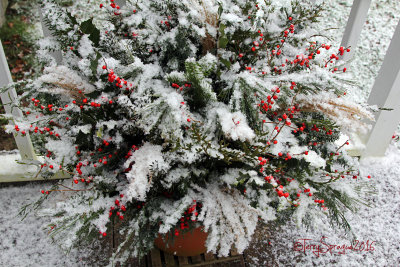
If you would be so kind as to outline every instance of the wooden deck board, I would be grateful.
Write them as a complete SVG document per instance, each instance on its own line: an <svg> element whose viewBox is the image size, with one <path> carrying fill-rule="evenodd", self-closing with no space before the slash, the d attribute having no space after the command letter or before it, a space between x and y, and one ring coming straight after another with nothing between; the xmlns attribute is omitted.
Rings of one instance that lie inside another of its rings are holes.
<svg viewBox="0 0 400 267"><path fill-rule="evenodd" d="M215 254L209 253L188 257L178 257L176 262L174 255L169 254L161 251L155 248L150 252L151 264L152 267L245 267L243 255L237 253L237 251L233 251L229 254L232 256L218 258Z"/></svg>
<svg viewBox="0 0 400 267"><path fill-rule="evenodd" d="M152 267L165 267L162 264L161 259L160 250L155 248L153 250L152 248L151 255L151 261Z"/></svg>

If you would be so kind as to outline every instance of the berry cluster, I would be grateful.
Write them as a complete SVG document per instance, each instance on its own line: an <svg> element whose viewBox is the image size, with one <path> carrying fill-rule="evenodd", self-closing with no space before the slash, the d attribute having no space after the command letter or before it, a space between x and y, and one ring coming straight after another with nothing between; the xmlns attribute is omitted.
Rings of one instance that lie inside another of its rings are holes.
<svg viewBox="0 0 400 267"><path fill-rule="evenodd" d="M178 236L181 230L189 229L190 227L190 223L194 223L197 222L197 219L196 219L201 209L202 205L201 203L196 203L196 200L192 200L194 204L189 207L184 213L184 215L180 218L178 223L179 227L179 229L177 228L175 228L174 232L175 236Z"/></svg>
<svg viewBox="0 0 400 267"><path fill-rule="evenodd" d="M115 211L115 215L121 220L125 219L124 218L123 213L127 210L125 206L121 204L121 200L123 199L124 195L120 193L119 198L115 199L114 204L115 202L115 205L110 207L109 212L109 217L111 217L114 213ZM138 208L142 208L141 207L138 203Z"/></svg>

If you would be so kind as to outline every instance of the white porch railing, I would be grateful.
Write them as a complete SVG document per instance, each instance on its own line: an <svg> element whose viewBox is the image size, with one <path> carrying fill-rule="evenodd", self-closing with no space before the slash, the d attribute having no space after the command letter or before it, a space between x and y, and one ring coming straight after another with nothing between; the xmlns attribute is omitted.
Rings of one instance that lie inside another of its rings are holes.
<svg viewBox="0 0 400 267"><path fill-rule="evenodd" d="M14 87L6 92L0 94L1 100L4 106L6 114L11 114L16 121L23 116L22 111L18 108L12 105L17 96L16 92ZM22 159L25 160L36 160L36 154L34 153L32 144L30 138L29 133L26 133L26 136L23 137L21 134L15 135L15 140ZM10 73L4 53L4 50L0 41L0 87L6 86L12 82L11 74Z"/></svg>
<svg viewBox="0 0 400 267"><path fill-rule="evenodd" d="M395 32L381 69L376 80L369 98L368 103L385 109L378 112L376 120L368 136L364 137L364 142L367 148L359 154L365 157L374 156L383 156L391 140L392 135L400 121L399 110L400 112L400 62L398 58L400 54L400 22ZM371 0L354 0L352 8L347 24L341 44L344 47L352 46L351 53L345 55L344 60L348 59L354 54L361 32L363 26L366 20ZM14 137L21 155L21 160L37 160L29 135L23 136L19 135ZM22 112L17 108L10 108L16 96L15 89L11 89L0 96L7 114L12 114L16 120L22 116ZM0 87L5 86L12 82L10 73L1 43L0 44ZM11 181L26 181L29 179L19 179L24 175L19 174L15 175L0 175L0 182ZM58 63L62 62L61 52L55 52L53 55ZM51 33L42 21L43 32L45 36L49 36ZM116 2L121 6L125 5L126 0L117 0ZM58 178L69 177L62 174L57 174L54 178Z"/></svg>
<svg viewBox="0 0 400 267"><path fill-rule="evenodd" d="M384 61L375 82L372 90L369 96L368 103L371 105L377 105L381 110L377 113L375 122L372 129L369 134L365 139L366 148L363 154L364 157L377 156L383 156L390 143L392 136L399 124L400 120L400 36L400 21L397 26L389 47L386 53Z"/></svg>

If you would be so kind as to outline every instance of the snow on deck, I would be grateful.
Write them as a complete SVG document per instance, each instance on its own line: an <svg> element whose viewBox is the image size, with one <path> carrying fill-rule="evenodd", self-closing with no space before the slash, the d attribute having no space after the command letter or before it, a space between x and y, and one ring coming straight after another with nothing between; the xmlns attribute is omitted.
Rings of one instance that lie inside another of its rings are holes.
<svg viewBox="0 0 400 267"><path fill-rule="evenodd" d="M251 262L250 266L343 266L349 267L354 266L400 266L400 260L400 151L394 146L390 146L385 158L370 158L362 162L361 170L364 175L371 175L370 183L375 188L371 194L367 196L368 202L371 207L360 205L360 209L357 214L346 214L357 241L352 242L351 238L345 236L342 231L323 226L313 231L308 231L304 228L298 228L292 223L273 230L266 228L261 231L257 246L265 249L259 250L246 260ZM353 243L353 249L349 248Z"/></svg>
<svg viewBox="0 0 400 267"><path fill-rule="evenodd" d="M0 214L0 266L16 267L35 266L76 266L79 261L79 257L73 252L68 255L64 255L55 244L52 244L52 240L47 236L47 231L51 228L43 229L42 226L46 224L47 219L38 217L33 214L28 215L23 222L18 214L21 206L35 202L41 195L40 191L44 186L42 182L29 184L9 186L6 184L0 184Z"/></svg>

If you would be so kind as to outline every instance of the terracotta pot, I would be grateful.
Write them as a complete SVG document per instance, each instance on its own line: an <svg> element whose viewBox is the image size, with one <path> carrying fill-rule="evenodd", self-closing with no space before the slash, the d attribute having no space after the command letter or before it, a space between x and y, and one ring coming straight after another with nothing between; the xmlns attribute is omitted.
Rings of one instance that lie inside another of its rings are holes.
<svg viewBox="0 0 400 267"><path fill-rule="evenodd" d="M174 236L173 240L169 240L169 234L166 234L165 237L166 242L164 242L162 236L159 234L158 238L155 241L155 246L161 250L173 255L180 256L186 256L186 257L199 255L206 252L206 248L205 243L209 233L203 232L203 227L198 227L193 230L186 233L181 233L177 236Z"/></svg>

